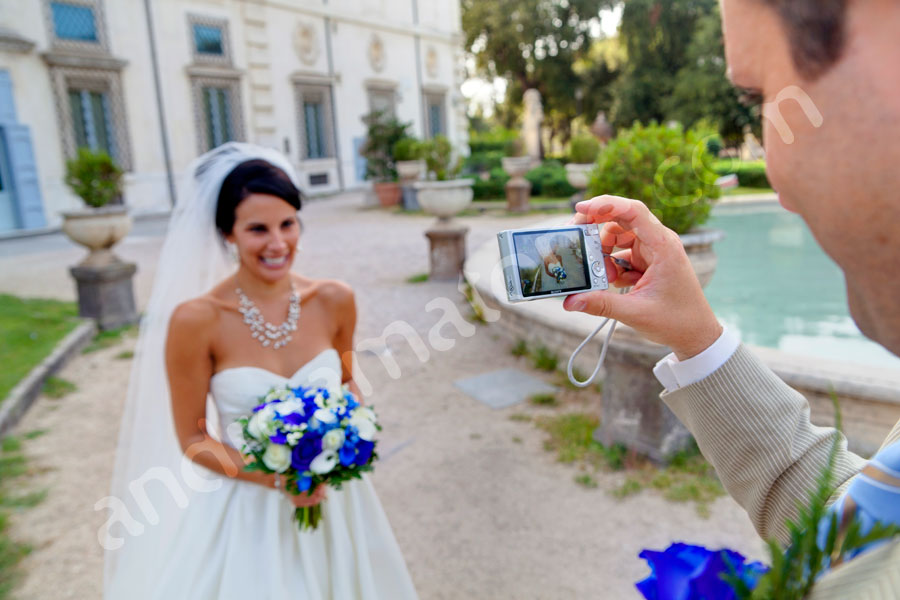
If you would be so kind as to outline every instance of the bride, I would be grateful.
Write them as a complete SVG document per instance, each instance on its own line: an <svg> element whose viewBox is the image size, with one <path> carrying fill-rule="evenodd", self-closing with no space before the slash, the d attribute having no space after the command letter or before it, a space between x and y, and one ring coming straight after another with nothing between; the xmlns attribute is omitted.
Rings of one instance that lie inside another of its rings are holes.
<svg viewBox="0 0 900 600"><path fill-rule="evenodd" d="M243 470L239 429L232 426L238 417L248 414L270 387L283 384L329 386L343 382L354 388L350 355L356 318L352 289L341 282L309 279L290 272L301 232L297 214L301 202L292 168L278 152L245 144L228 143L199 158L191 168L190 190L174 212L160 260L151 300L144 318L122 424L111 495L96 506L113 510L100 536L106 552L105 598L274 599L404 599L416 596L399 549L369 479L350 481L339 490L320 487L311 494L295 495L284 489L278 476ZM322 502L322 520L317 530L301 533L292 518L294 508Z"/></svg>

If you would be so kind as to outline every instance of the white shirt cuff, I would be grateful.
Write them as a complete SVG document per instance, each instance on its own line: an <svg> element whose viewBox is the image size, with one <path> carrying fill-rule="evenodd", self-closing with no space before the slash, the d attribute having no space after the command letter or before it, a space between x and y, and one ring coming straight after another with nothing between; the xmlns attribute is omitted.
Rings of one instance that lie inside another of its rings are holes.
<svg viewBox="0 0 900 600"><path fill-rule="evenodd" d="M653 373L666 390L670 392L704 379L719 368L734 354L740 343L740 338L726 327L723 327L723 332L717 340L702 352L684 361L679 361L672 352L660 360L653 369Z"/></svg>

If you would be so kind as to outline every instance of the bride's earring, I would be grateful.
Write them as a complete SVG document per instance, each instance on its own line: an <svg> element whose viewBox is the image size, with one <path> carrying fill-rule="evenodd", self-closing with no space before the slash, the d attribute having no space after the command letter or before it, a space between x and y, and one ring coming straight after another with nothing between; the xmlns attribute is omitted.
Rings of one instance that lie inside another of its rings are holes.
<svg viewBox="0 0 900 600"><path fill-rule="evenodd" d="M240 259L236 243L226 241L225 244L229 256L234 263L239 263Z"/></svg>

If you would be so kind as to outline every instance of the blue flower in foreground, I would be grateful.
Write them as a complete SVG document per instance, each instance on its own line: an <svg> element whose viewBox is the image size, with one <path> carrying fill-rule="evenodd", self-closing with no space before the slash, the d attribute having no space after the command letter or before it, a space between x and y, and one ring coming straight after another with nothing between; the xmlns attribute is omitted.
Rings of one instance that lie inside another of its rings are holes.
<svg viewBox="0 0 900 600"><path fill-rule="evenodd" d="M313 460L321 451L321 438L313 435L304 435L293 449L292 454L291 466L299 472L304 472L309 470L310 465Z"/></svg>
<svg viewBox="0 0 900 600"><path fill-rule="evenodd" d="M651 575L635 585L646 600L732 600L735 596L731 586L723 580L721 576L734 572L752 588L756 585L757 579L769 569L758 562L745 563L745 557L738 553L730 550L713 551L702 547L678 543L670 545L664 552L644 550L638 555L647 561L651 569Z"/></svg>

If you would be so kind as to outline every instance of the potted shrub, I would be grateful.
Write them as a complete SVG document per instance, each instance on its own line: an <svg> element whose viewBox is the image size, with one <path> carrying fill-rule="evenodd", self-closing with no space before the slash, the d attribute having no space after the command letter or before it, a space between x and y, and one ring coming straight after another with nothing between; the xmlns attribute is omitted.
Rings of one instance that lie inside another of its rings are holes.
<svg viewBox="0 0 900 600"><path fill-rule="evenodd" d="M404 210L419 210L419 205L416 196L416 190L411 184L415 181L421 179L426 172L426 165L423 159L425 148L420 140L410 137L404 137L393 146L393 154L402 192L402 202Z"/></svg>
<svg viewBox="0 0 900 600"><path fill-rule="evenodd" d="M679 234L702 285L706 285L711 279L717 263L711 244L722 238L722 231L698 229L709 217L712 205L722 192L716 185L717 174L713 169L713 161L702 134L694 130L684 131L681 126L669 127L652 123L646 127L639 124L622 132L601 152L597 165L590 179L588 190L591 195L612 194L636 199L644 202L665 225Z"/></svg>
<svg viewBox="0 0 900 600"><path fill-rule="evenodd" d="M573 187L582 192L587 188L589 177L589 172L596 166L596 162L600 149L599 141L592 135L582 135L574 137L570 142L569 155L569 163L565 166L568 181Z"/></svg>
<svg viewBox="0 0 900 600"><path fill-rule="evenodd" d="M405 137L409 123L402 123L384 111L374 111L363 117L363 121L368 127L367 138L360 150L360 154L366 158L366 179L374 182L373 187L381 205L387 207L399 204L401 196L401 189L397 179L397 173L393 150L396 143Z"/></svg>
<svg viewBox="0 0 900 600"><path fill-rule="evenodd" d="M131 230L131 219L124 204L111 204L122 196L122 171L108 154L79 148L76 158L67 161L65 181L86 206L84 210L63 212L63 231L73 241L88 248L90 252L80 266L99 267L120 261L112 252L111 248Z"/></svg>
<svg viewBox="0 0 900 600"><path fill-rule="evenodd" d="M438 217L440 221L445 222L471 204L473 193L472 187L475 180L469 178L455 179L455 175L459 172L460 164L454 164L452 145L444 135L437 135L434 139L424 142L424 157L431 180L414 182L413 186L416 190L417 199L423 210Z"/></svg>
<svg viewBox="0 0 900 600"><path fill-rule="evenodd" d="M426 164L423 159L426 148L420 140L412 137L403 137L394 144L393 153L397 173L401 183L407 183L419 179L426 171Z"/></svg>
<svg viewBox="0 0 900 600"><path fill-rule="evenodd" d="M502 167L512 179L521 178L532 166L532 159L527 155L525 145L522 138L518 137L508 143L505 150L505 155L501 161Z"/></svg>

